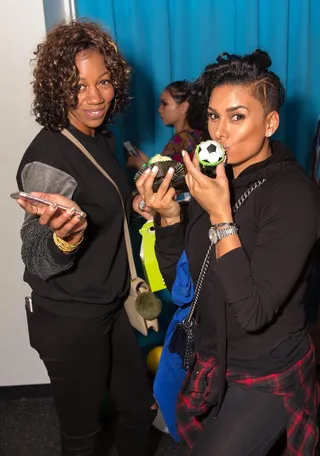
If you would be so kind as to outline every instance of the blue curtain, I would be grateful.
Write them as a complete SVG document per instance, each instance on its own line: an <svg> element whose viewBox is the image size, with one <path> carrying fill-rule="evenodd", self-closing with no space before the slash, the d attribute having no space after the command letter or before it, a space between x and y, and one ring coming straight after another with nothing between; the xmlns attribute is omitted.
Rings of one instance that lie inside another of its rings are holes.
<svg viewBox="0 0 320 456"><path fill-rule="evenodd" d="M320 110L320 90L319 86L320 62L320 0L314 0L141 0L76 0L77 17L86 17L98 21L107 27L118 44L124 55L134 69L131 91L133 99L130 109L117 123L118 145L124 140L129 140L150 156L160 152L171 136L172 130L163 126L157 114L158 100L164 86L177 79L195 79L203 70L206 64L213 62L219 53L249 53L258 47L268 51L273 61L272 69L281 77L287 91L287 99L282 111L281 124L277 137L285 141L291 148L302 166L309 172L311 160L311 146ZM120 160L124 160L124 154L121 146L118 150Z"/></svg>

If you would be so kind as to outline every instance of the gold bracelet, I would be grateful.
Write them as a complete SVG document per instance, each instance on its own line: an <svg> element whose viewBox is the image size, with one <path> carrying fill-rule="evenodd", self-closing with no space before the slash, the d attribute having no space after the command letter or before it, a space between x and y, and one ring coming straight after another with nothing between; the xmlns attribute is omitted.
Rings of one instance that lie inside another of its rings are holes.
<svg viewBox="0 0 320 456"><path fill-rule="evenodd" d="M70 253L74 251L82 242L84 238L82 235L82 238L75 244L71 244L67 242L61 238L57 236L55 232L53 234L53 239L55 244L62 252L66 253Z"/></svg>

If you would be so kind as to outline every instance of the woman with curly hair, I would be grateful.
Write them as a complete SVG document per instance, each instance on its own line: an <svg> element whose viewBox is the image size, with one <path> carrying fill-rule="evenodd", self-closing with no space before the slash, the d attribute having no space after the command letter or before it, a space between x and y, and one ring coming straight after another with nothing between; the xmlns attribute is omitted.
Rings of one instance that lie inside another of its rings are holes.
<svg viewBox="0 0 320 456"><path fill-rule="evenodd" d="M156 414L156 408L137 341L123 306L129 287L129 269L123 231L123 214L119 196L111 184L62 132L64 128L80 141L114 180L119 188L129 217L131 208L130 188L114 154L114 146L111 133L103 129L103 124L124 108L128 100L129 68L109 35L94 23L77 21L68 24L57 26L37 48L34 73L34 111L37 121L44 127L27 148L16 175L19 189L52 200L51 206L35 205L23 199L17 200L27 213L22 228L22 257L26 267L23 279L32 287L32 300L26 308L30 342L45 364L51 381L53 397L61 428L61 449L63 456L93 456L99 427L99 413L105 391L108 390L119 412L119 423L116 441L119 456L135 455L144 456L148 454L148 440L149 430ZM88 214L86 218L81 217L74 211L80 208ZM64 213L56 204L63 204L70 209Z"/></svg>
<svg viewBox="0 0 320 456"><path fill-rule="evenodd" d="M184 323L189 327L188 341L193 339L183 360L187 373L179 395L176 415L180 438L187 443L193 456L266 456L280 438L286 434L286 456L316 456L318 436L317 424L318 388L316 379L314 346L307 332L303 302L320 234L320 192L306 175L283 143L271 139L279 124L279 112L286 93L278 76L270 70L271 61L268 53L258 50L246 56L224 54L207 67L194 85L194 95L206 111L210 136L224 147L228 163L234 175L228 180L224 164L217 165L215 180L202 174L196 157L192 162L186 152L183 160L187 169L186 181L192 196L187 217L175 200L174 188L170 188L171 169L156 194L151 190L157 168L143 174L137 182L140 193L147 205L157 211L155 219L157 256L162 273L168 287L173 289L176 302L185 303L188 294L193 295L192 285L183 290L181 284L198 283L194 295L195 314ZM171 352L183 354L182 336L171 340ZM275 454L282 454L280 448Z"/></svg>

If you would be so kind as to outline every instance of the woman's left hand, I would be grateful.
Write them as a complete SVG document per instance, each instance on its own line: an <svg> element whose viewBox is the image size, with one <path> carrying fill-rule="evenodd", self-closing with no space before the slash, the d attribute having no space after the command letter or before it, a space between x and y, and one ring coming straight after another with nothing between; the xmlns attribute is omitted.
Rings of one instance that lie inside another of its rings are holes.
<svg viewBox="0 0 320 456"><path fill-rule="evenodd" d="M183 151L183 160L187 171L186 178L186 182L191 194L209 215L212 224L216 224L224 222L229 222L233 221L232 212L230 204L230 198L229 183L225 171L225 165L222 163L216 167L216 178L214 179L208 177L201 173L199 163L195 154L192 162L187 152Z"/></svg>
<svg viewBox="0 0 320 456"><path fill-rule="evenodd" d="M78 216L74 212L75 209L82 210L74 201L59 194L53 194L38 192L31 192L31 194L37 197L45 199L53 203L49 206L35 201L22 198L17 199L17 202L27 213L35 215L39 217L39 224L49 226L56 235L71 244L76 244L81 240L87 227L87 218ZM61 210L57 207L57 203L69 208L67 211Z"/></svg>
<svg viewBox="0 0 320 456"><path fill-rule="evenodd" d="M140 194L134 198L132 202L132 206L135 212L136 212L146 219L147 221L153 219L155 215L155 211L153 209L146 205L144 206L143 210L139 209L139 203L143 200Z"/></svg>

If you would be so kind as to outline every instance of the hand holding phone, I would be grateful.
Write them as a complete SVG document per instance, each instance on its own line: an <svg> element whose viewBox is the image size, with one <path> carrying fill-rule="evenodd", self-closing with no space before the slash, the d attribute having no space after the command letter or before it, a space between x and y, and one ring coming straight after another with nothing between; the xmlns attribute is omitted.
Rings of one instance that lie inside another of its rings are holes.
<svg viewBox="0 0 320 456"><path fill-rule="evenodd" d="M125 141L123 144L125 148L126 149L129 156L134 156L139 157L139 155L137 151L133 146L130 141Z"/></svg>
<svg viewBox="0 0 320 456"><path fill-rule="evenodd" d="M58 238L64 239L70 244L76 244L82 239L88 224L87 223L86 215L76 203L62 195L39 192L32 192L32 194L24 192L18 192L11 194L12 198L17 199L19 204L25 212L39 217L39 224L49 226Z"/></svg>
<svg viewBox="0 0 320 456"><path fill-rule="evenodd" d="M10 195L11 198L16 199L22 199L27 200L31 202L35 202L49 206L53 204L53 201L50 201L46 199L38 197L29 193L21 191L17 192L15 192L11 194ZM75 209L74 214L79 216L82 217L86 217L86 213L80 210ZM63 211L66 211L71 208L64 205L58 204L57 205L58 208Z"/></svg>

